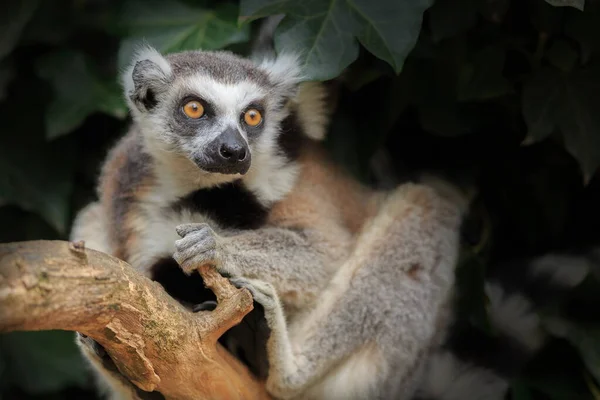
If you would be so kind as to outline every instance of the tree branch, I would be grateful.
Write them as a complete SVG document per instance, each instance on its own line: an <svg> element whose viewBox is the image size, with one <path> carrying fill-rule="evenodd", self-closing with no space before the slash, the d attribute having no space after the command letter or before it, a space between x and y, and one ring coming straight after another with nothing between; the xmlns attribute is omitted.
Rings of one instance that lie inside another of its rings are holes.
<svg viewBox="0 0 600 400"><path fill-rule="evenodd" d="M216 294L219 304L213 312L192 313L167 294L159 284L151 281L135 271L129 264L103 253L84 248L83 242L73 243L61 241L32 241L26 242L0 244L0 332L19 330L47 330L56 329L78 331L92 338L103 346L121 373L143 390L159 392L168 399L268 399L264 385L256 380L242 364L216 342L222 333L239 322L254 307L249 291L235 288L212 268L204 267L201 271L206 283Z"/></svg>

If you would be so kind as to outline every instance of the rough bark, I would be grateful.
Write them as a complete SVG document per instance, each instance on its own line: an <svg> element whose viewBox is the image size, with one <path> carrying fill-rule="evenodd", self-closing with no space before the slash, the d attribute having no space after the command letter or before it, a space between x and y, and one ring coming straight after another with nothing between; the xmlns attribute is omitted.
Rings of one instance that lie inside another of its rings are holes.
<svg viewBox="0 0 600 400"><path fill-rule="evenodd" d="M136 272L130 265L107 254L84 248L83 243L72 243L61 241L33 241L27 242L0 244L0 332L20 330L47 330L56 329L78 331L92 338L104 347L122 374L144 391L159 391L166 399L268 399L264 385L253 377L246 368L217 343L218 338L227 330L238 323L252 308L252 298L248 290L235 288L211 267L203 267L201 272L206 284L217 294L218 306L214 311L193 313L168 296L161 286Z"/></svg>

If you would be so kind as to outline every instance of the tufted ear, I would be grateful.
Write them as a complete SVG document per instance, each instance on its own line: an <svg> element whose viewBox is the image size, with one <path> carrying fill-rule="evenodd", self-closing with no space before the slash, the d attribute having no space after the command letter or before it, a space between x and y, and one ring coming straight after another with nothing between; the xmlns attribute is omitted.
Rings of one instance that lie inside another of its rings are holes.
<svg viewBox="0 0 600 400"><path fill-rule="evenodd" d="M299 55L292 53L281 53L275 58L265 58L258 66L267 73L270 81L274 86L274 91L285 100L295 96L297 93L299 84L304 80L299 61Z"/></svg>
<svg viewBox="0 0 600 400"><path fill-rule="evenodd" d="M126 98L131 106L137 108L140 112L149 111L157 104L157 95L164 91L172 78L172 70L168 61L155 49L147 45L143 45L136 50L132 62L123 74L122 82Z"/></svg>

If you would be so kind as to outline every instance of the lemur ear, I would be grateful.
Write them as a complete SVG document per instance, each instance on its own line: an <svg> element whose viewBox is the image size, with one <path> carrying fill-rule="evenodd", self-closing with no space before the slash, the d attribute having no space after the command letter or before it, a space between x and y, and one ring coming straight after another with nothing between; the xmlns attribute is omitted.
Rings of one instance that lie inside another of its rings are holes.
<svg viewBox="0 0 600 400"><path fill-rule="evenodd" d="M126 97L131 106L135 107L140 111L149 111L156 105L157 101L156 96L166 88L172 77L172 70L168 61L155 49L147 45L144 45L136 50L132 62L123 75L123 85Z"/></svg>
<svg viewBox="0 0 600 400"><path fill-rule="evenodd" d="M267 73L270 81L275 87L276 94L280 96L285 100L295 96L297 93L299 85L304 79L299 61L299 55L292 53L281 53L275 58L265 58L258 66Z"/></svg>

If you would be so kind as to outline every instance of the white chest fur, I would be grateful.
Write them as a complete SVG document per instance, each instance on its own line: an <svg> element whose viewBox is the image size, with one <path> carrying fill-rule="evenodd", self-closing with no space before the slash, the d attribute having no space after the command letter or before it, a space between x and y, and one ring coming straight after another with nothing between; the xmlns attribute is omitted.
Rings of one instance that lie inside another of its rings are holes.
<svg viewBox="0 0 600 400"><path fill-rule="evenodd" d="M166 208L161 208L150 205L144 205L140 218L136 220L133 224L138 234L138 239L134 245L130 258L130 263L137 269L145 273L149 271L151 266L159 259L170 256L175 252L175 241L180 239L175 229L179 224L208 222L216 228L216 225L200 213L194 212L187 210L177 210Z"/></svg>

